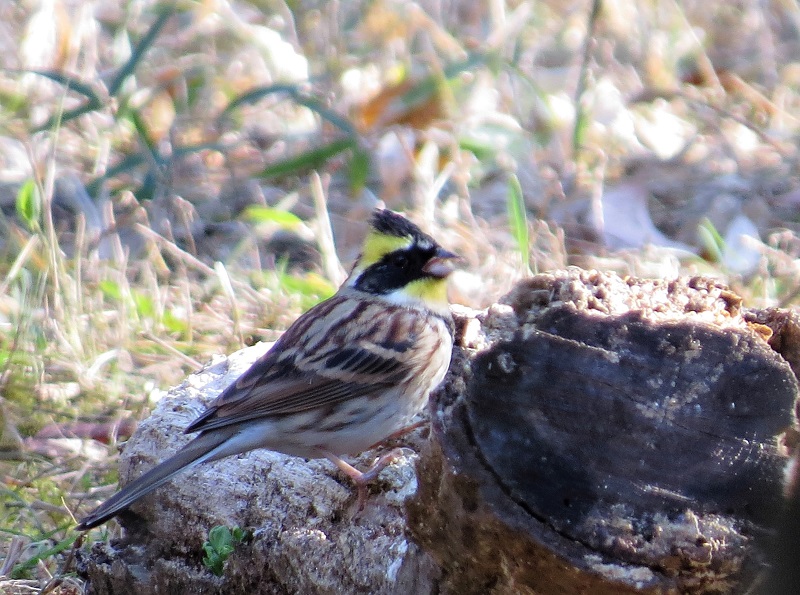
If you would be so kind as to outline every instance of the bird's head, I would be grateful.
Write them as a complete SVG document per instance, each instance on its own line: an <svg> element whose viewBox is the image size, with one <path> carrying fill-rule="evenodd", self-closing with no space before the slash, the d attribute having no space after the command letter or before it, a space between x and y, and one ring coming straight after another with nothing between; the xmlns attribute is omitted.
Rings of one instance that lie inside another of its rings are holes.
<svg viewBox="0 0 800 595"><path fill-rule="evenodd" d="M349 287L375 295L396 303L421 303L433 308L447 307L446 281L459 257L443 248L430 236L409 220L389 210L375 210L370 223L370 229L364 241L361 253L346 283Z"/></svg>

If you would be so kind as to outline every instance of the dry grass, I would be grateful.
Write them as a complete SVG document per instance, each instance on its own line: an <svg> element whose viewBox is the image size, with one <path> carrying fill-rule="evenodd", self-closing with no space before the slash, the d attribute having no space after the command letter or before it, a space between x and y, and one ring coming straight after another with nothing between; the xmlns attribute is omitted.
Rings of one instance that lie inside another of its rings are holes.
<svg viewBox="0 0 800 595"><path fill-rule="evenodd" d="M211 1L90 3L83 0L0 2L0 406L3 490L0 500L0 554L6 555L2 571L43 584L63 563L76 517L114 490L116 440L147 412L152 398L212 357L258 340L273 340L303 309L332 292L356 252L365 217L379 196L387 206L410 213L469 263L453 283L453 301L485 307L528 273L576 264L651 277L702 272L725 278L754 305L795 303L800 290L798 271L800 209L796 139L800 101L800 8L793 2L607 2L593 15L591 2L298 2Z"/></svg>

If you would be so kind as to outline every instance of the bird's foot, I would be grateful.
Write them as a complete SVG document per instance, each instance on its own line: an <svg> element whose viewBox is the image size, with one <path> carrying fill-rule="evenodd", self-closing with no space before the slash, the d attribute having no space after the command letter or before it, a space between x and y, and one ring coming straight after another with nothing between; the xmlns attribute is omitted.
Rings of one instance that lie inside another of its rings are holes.
<svg viewBox="0 0 800 595"><path fill-rule="evenodd" d="M339 457L328 451L323 451L323 454L350 478L356 486L357 490L357 513L360 513L363 509L368 496L368 485L376 479L382 470L404 454L402 448L396 448L379 457L368 470L362 472L357 469Z"/></svg>

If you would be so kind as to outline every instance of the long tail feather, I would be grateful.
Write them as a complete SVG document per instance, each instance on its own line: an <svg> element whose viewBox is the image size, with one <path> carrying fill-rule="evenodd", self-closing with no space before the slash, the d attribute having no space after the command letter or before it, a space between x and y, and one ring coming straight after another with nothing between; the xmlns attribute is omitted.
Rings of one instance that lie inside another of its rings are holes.
<svg viewBox="0 0 800 595"><path fill-rule="evenodd" d="M225 444L236 432L236 428L223 428L198 436L172 457L164 461L125 486L81 521L75 528L79 531L85 531L106 522L140 498L146 495L171 479L175 475L200 463L233 454Z"/></svg>

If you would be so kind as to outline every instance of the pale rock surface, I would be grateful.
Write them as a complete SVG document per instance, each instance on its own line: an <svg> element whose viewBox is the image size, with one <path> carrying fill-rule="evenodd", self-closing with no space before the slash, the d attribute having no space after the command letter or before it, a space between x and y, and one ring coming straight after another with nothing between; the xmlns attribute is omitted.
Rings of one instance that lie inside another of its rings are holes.
<svg viewBox="0 0 800 595"><path fill-rule="evenodd" d="M213 593L432 593L436 567L407 536L404 503L416 490L415 460L417 456L412 449L404 449L406 454L381 473L362 512L356 514L355 491L348 478L326 459L306 460L264 450L259 450L195 467L132 506L130 514L119 520L126 532L124 539L109 545L97 544L86 563L90 593L159 593L172 592ZM126 444L120 460L120 476L124 484L176 451L193 437L182 431L225 388L270 347L262 343L216 360L169 392ZM202 565L202 543L215 525L238 526L251 531L252 538L238 546L225 565L223 577L216 577ZM377 454L371 450L352 462L364 470ZM403 439L403 444L412 445L420 440L420 429Z"/></svg>

